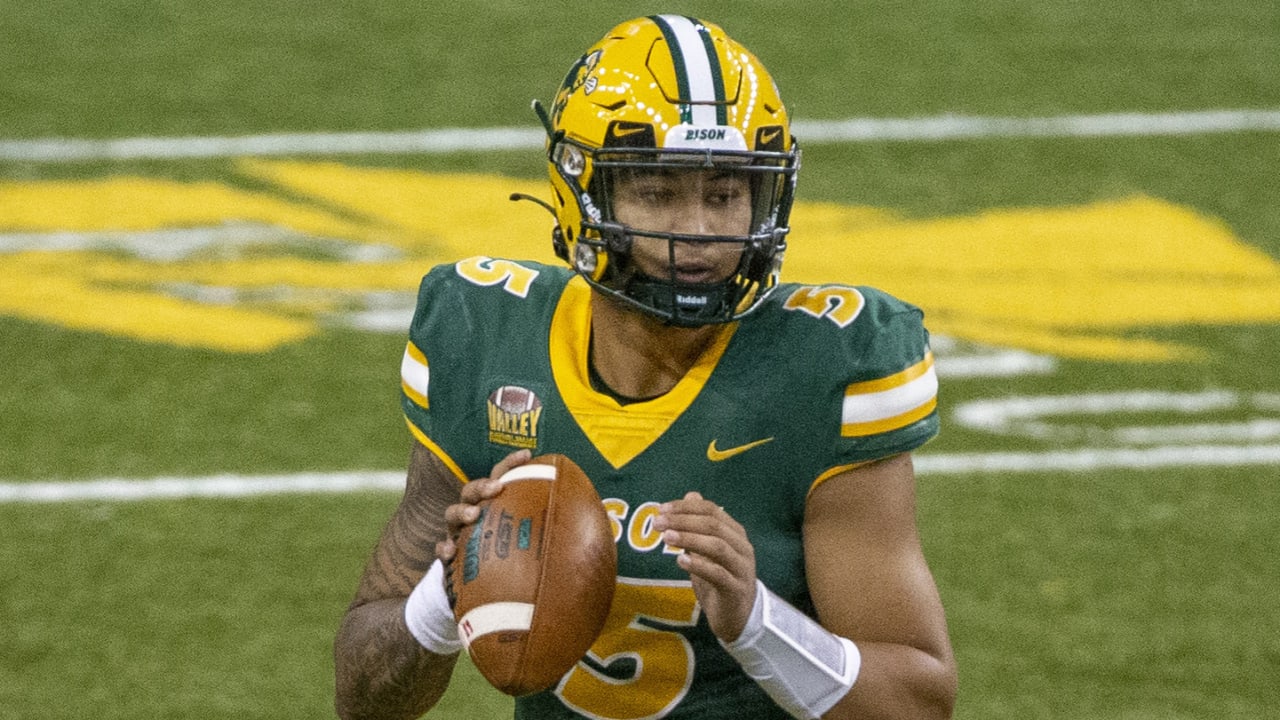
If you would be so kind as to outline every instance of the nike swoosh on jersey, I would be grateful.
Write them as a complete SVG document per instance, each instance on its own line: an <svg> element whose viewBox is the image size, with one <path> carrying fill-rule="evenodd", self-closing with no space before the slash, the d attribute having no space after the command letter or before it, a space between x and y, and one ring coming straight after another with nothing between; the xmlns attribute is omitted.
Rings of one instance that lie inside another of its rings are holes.
<svg viewBox="0 0 1280 720"><path fill-rule="evenodd" d="M717 449L715 440L713 439L708 446L706 455L709 460L713 462L717 462L722 461L774 440L773 436L734 447L723 450Z"/></svg>

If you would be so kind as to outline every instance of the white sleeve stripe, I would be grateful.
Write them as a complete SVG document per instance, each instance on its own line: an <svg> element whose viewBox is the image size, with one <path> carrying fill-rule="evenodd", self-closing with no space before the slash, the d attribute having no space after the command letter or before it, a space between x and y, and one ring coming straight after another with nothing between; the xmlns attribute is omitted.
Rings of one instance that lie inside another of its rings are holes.
<svg viewBox="0 0 1280 720"><path fill-rule="evenodd" d="M429 367L424 356L411 344L407 347L403 357L401 369L402 387L412 400L419 405L426 407L428 403L428 396L430 374Z"/></svg>
<svg viewBox="0 0 1280 720"><path fill-rule="evenodd" d="M876 392L860 394L847 394L843 401L842 422L846 425L872 423L900 416L926 405L936 398L938 387L938 380L933 367L929 367L924 373L912 380L898 387Z"/></svg>

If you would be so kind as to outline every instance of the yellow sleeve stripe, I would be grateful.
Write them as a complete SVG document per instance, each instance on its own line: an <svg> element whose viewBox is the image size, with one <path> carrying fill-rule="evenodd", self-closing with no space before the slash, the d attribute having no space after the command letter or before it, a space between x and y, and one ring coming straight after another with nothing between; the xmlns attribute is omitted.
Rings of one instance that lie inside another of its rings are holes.
<svg viewBox="0 0 1280 720"><path fill-rule="evenodd" d="M878 379L850 384L846 390L845 396L876 393L903 386L925 375L933 372L934 358L931 351L926 351L924 358L919 362L893 375Z"/></svg>
<svg viewBox="0 0 1280 720"><path fill-rule="evenodd" d="M405 421L414 437L440 459L445 466L464 484L469 482L469 478L445 451L433 441L406 416Z"/></svg>
<svg viewBox="0 0 1280 720"><path fill-rule="evenodd" d="M876 462L874 459L850 464L842 465L831 468L821 474L818 478L814 480L809 489L806 497L810 494L819 486L828 480L845 472Z"/></svg>
<svg viewBox="0 0 1280 720"><path fill-rule="evenodd" d="M424 408L429 408L428 394L430 373L428 363L424 354L417 346L409 342L404 353L401 370L402 388L406 395L415 403Z"/></svg>
<svg viewBox="0 0 1280 720"><path fill-rule="evenodd" d="M935 397L929 399L925 404L899 415L879 420L859 423L846 423L842 426L841 435L847 437L864 437L894 430L908 425L926 417L936 408L937 402Z"/></svg>
<svg viewBox="0 0 1280 720"><path fill-rule="evenodd" d="M927 353L923 360L907 369L885 378L851 384L846 389L842 410L842 423L841 434L846 437L862 437L893 430L910 424L928 415L936 408L938 383L931 353Z"/></svg>

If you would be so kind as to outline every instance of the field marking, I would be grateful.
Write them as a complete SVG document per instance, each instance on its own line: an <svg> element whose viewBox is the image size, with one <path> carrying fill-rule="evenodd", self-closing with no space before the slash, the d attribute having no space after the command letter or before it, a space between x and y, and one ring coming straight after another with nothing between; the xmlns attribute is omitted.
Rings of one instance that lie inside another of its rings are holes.
<svg viewBox="0 0 1280 720"><path fill-rule="evenodd" d="M83 501L116 502L167 499L208 498L240 498L267 495L296 494L337 494L364 491L403 491L405 471L358 471L247 476L226 474L203 477L166 477L146 479L108 479L60 482L0 483L0 504L79 502ZM1036 453L997 452L993 453L918 454L913 458L917 474L923 478L962 474L1003 474L1037 472L1078 472L1111 469L1139 469L1230 467L1258 465L1280 465L1280 444L1262 445L1209 445L1169 446L1140 449L1085 449Z"/></svg>
<svg viewBox="0 0 1280 720"><path fill-rule="evenodd" d="M997 435L1066 439L1098 443L1109 438L1124 446L1209 443L1222 444L1270 441L1280 437L1280 417L1273 416L1280 408L1280 394L1269 392L1250 393L1216 389L1195 392L1135 391L1062 395L1020 396L963 401L955 408L953 417L960 426ZM1150 425L1102 426L1083 424L1079 421L1091 417L1149 413L1176 413L1184 416L1213 414L1228 410L1249 413L1249 420L1243 421L1210 419L1196 423Z"/></svg>
<svg viewBox="0 0 1280 720"><path fill-rule="evenodd" d="M1077 472L1111 469L1128 469L1145 470L1171 468L1235 467L1257 465L1280 465L1280 444L1265 445L1207 445L1165 446L1149 448L1086 449L1033 453L1000 452L992 453L921 454L914 457L914 464L918 474L923 476L975 473Z"/></svg>
<svg viewBox="0 0 1280 720"><path fill-rule="evenodd" d="M13 483L0 483L0 503L52 503L82 501L129 501L163 499L208 498L235 498L279 494L339 494L363 491L402 490L405 480L405 471L353 471L270 475L246 475L224 474L202 477L163 477L144 479L112 478L84 481Z"/></svg>
<svg viewBox="0 0 1280 720"><path fill-rule="evenodd" d="M177 137L142 137L102 140L66 138L0 140L0 161L43 162L47 163L104 160L177 159L294 155L379 154L428 154L538 149L544 145L545 133L534 127L501 127L493 128L449 128L393 132L281 133L240 136ZM1190 135L1239 132L1272 132L1280 130L1280 109L1224 109L1216 110L1158 113L1117 113L1039 117L996 117L957 115L899 118L853 118L842 120L795 120L792 128L803 143L825 143L888 141L929 141L967 139L1030 137L1092 137Z"/></svg>

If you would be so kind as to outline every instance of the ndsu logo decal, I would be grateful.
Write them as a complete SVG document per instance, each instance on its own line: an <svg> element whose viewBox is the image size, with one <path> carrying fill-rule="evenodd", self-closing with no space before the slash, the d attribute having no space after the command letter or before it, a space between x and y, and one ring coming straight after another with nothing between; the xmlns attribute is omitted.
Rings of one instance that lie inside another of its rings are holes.
<svg viewBox="0 0 1280 720"><path fill-rule="evenodd" d="M532 390L514 385L507 385L498 388L489 395L487 402L489 433L489 442L519 448L535 449L537 447L539 423L543 409L542 402Z"/></svg>

